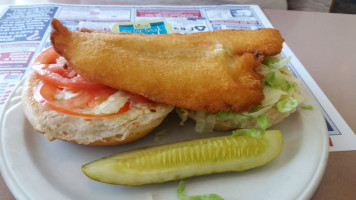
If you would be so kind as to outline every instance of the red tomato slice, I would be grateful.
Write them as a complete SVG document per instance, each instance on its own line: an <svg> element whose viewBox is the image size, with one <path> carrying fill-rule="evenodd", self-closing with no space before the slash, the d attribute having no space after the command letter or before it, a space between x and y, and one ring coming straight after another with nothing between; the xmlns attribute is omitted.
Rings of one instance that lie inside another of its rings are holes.
<svg viewBox="0 0 356 200"><path fill-rule="evenodd" d="M89 118L98 117L107 117L116 115L121 114L129 110L130 108L130 103L129 101L125 103L125 104L119 111L115 113L98 115L94 114L80 113L65 109L66 108L59 107L46 100L41 101L43 102L42 104L58 112L64 113L70 115L84 117L91 117Z"/></svg>
<svg viewBox="0 0 356 200"><path fill-rule="evenodd" d="M32 67L38 78L47 83L55 86L69 88L73 90L80 90L85 89L92 90L96 90L104 88L107 88L107 86L91 81L82 77L76 73L70 68L66 66L66 60L54 51L53 47L50 47L42 52L36 59Z"/></svg>
<svg viewBox="0 0 356 200"><path fill-rule="evenodd" d="M80 94L67 100L62 101L62 102L61 106L65 108L73 109L86 107L88 103L92 98L92 95L85 91L81 91Z"/></svg>
<svg viewBox="0 0 356 200"><path fill-rule="evenodd" d="M129 110L130 108L130 102L128 101L118 112L110 114L101 114L103 115L81 113L72 111L75 109L88 107L93 108L109 98L113 94L118 90L109 87L89 80L82 77L69 67L66 64L66 60L54 51L53 47L50 47L42 52L36 59L32 67L38 78L42 80L35 92L35 99L44 105L56 111L71 115L86 117L102 117L120 114ZM64 90L64 88L79 94L68 99L56 99L55 96L58 92L58 90Z"/></svg>
<svg viewBox="0 0 356 200"><path fill-rule="evenodd" d="M40 63L51 64L56 63L56 59L60 57L60 55L56 52L55 51L53 47L51 46L40 53L36 58L34 62L35 64Z"/></svg>
<svg viewBox="0 0 356 200"><path fill-rule="evenodd" d="M93 98L95 98L90 93L86 91L82 91L78 92L79 94L67 100L56 100L55 97L56 93L57 95L57 90L62 90L58 88L49 84L43 83L41 88L39 92L42 97L48 101L52 102L61 107L68 109L73 109L77 108L86 107L89 101Z"/></svg>
<svg viewBox="0 0 356 200"><path fill-rule="evenodd" d="M69 68L62 70L58 68L62 68L64 67L57 64L42 65L44 64L36 64L32 66L32 67L35 73L38 77L38 78L47 83L53 85L60 87L68 88L74 90L80 90L84 89L91 90L95 90L108 88L109 87L89 80L84 78L77 74L70 78L66 77L69 73L70 74L72 70Z"/></svg>
<svg viewBox="0 0 356 200"><path fill-rule="evenodd" d="M93 98L88 102L88 106L91 108L93 108L98 105L105 101L106 100L112 95L117 92L117 90L110 88L106 89L98 90L92 93L93 94Z"/></svg>
<svg viewBox="0 0 356 200"><path fill-rule="evenodd" d="M35 90L34 92L34 96L37 101L45 106L50 108L55 111L71 115L85 117L104 117L111 116L123 113L130 109L130 101L126 102L124 106L117 111L119 112L107 114L96 114L80 113L72 111L74 108L78 108L83 106L87 106L88 103L95 98L95 95L84 92L75 97L69 99L65 101L61 101L55 102L54 100L54 96L56 93L57 87L41 82ZM111 91L106 91L105 95L108 97L110 96L108 92L113 92ZM103 96L105 92L101 92Z"/></svg>
<svg viewBox="0 0 356 200"><path fill-rule="evenodd" d="M40 89L40 92L43 98L48 100L50 101L54 100L54 98L57 92L57 87L47 84L43 84L43 82Z"/></svg>

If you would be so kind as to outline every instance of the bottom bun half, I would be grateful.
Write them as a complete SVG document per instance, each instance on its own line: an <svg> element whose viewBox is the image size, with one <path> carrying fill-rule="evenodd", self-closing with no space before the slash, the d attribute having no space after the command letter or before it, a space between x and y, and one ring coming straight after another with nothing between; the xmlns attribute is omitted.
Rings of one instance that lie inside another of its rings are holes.
<svg viewBox="0 0 356 200"><path fill-rule="evenodd" d="M107 117L83 117L65 114L58 112L47 107L38 102L34 98L34 90L41 81L31 72L26 78L22 94L22 103L25 114L28 120L35 130L45 135L47 139L51 141L57 139L87 145L103 146L123 144L136 140L146 135L158 126L173 109L175 107L162 104L152 103L148 107L131 108L126 112L120 114Z"/></svg>

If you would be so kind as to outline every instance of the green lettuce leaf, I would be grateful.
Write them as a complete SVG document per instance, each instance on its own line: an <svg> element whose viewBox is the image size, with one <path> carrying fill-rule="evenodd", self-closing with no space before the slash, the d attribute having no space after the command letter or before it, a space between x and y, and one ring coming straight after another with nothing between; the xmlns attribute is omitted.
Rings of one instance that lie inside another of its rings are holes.
<svg viewBox="0 0 356 200"><path fill-rule="evenodd" d="M181 180L179 183L177 190L177 193L179 200L224 200L223 198L216 194L212 194L198 195L193 196L189 195L186 195L184 192L186 185L184 180Z"/></svg>
<svg viewBox="0 0 356 200"><path fill-rule="evenodd" d="M276 106L279 112L283 113L288 112L296 108L299 104L299 100L297 99L295 99L291 97L287 98L283 100L278 102Z"/></svg>
<svg viewBox="0 0 356 200"><path fill-rule="evenodd" d="M269 64L270 68L275 69L280 69L287 65L290 61L290 57L288 57L283 59L282 59L277 62L273 63L271 63L270 66Z"/></svg>
<svg viewBox="0 0 356 200"><path fill-rule="evenodd" d="M267 85L277 89L281 89L283 90L287 87L287 83L288 83L286 79L284 74L283 74L278 70L272 70L271 73L268 74L265 79L265 82Z"/></svg>
<svg viewBox="0 0 356 200"><path fill-rule="evenodd" d="M265 86L263 90L264 96L265 96L261 104L262 107L269 106L275 104L277 102L278 102L282 95L286 94L285 92L279 89L277 89L267 86Z"/></svg>
<svg viewBox="0 0 356 200"><path fill-rule="evenodd" d="M263 134L262 130L258 130L253 128L249 129L239 129L232 131L232 135L233 137L238 136L248 136L260 139L262 139L263 135Z"/></svg>
<svg viewBox="0 0 356 200"><path fill-rule="evenodd" d="M263 114L261 115L256 118L257 122L261 128L261 129L264 133L265 131L268 127L269 126L269 122L265 114Z"/></svg>
<svg viewBox="0 0 356 200"><path fill-rule="evenodd" d="M269 122L265 114L262 114L256 118L257 122L259 125L261 129L260 130L254 129L239 129L235 130L232 132L232 136L250 136L256 138L262 139L264 133L268 127L269 126Z"/></svg>
<svg viewBox="0 0 356 200"><path fill-rule="evenodd" d="M313 110L314 109L313 106L309 105L302 104L301 108L302 107L304 109L309 110Z"/></svg>
<svg viewBox="0 0 356 200"><path fill-rule="evenodd" d="M285 66L289 63L291 58L289 57L286 58L280 55L275 55L277 56L271 56L264 58L263 63L263 64L268 66L272 69L280 69Z"/></svg>
<svg viewBox="0 0 356 200"><path fill-rule="evenodd" d="M230 111L228 112L220 112L216 115L216 119L223 120L230 120L234 121L243 122L247 120L248 120L249 116L243 115L245 114L238 113L234 111Z"/></svg>

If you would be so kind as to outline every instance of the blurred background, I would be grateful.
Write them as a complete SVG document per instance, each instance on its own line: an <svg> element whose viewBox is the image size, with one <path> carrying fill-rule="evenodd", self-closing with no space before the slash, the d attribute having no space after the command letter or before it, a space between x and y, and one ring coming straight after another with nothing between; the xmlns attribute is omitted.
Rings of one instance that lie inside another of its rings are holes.
<svg viewBox="0 0 356 200"><path fill-rule="evenodd" d="M318 12L345 13L346 14L356 14L356 0L287 0L288 8L290 10L315 11Z"/></svg>
<svg viewBox="0 0 356 200"><path fill-rule="evenodd" d="M53 3L76 4L104 4L108 5L113 4L132 5L132 4L169 5L198 5L231 4L256 4L263 8L272 9L295 10L305 11L320 12L342 13L349 14L356 14L356 0L98 0L33 0L1 0L0 4L14 4L18 5L42 3Z"/></svg>

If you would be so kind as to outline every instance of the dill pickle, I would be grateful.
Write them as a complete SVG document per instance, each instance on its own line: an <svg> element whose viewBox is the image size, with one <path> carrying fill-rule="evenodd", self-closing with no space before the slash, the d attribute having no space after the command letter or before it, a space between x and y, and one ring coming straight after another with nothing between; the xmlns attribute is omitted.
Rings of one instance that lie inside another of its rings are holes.
<svg viewBox="0 0 356 200"><path fill-rule="evenodd" d="M89 163L82 166L83 172L90 178L105 183L125 185L139 185L183 179L189 177L231 171L242 171L261 166L266 164L278 156L282 148L283 141L281 132L277 130L270 130L265 132L261 139L249 136L224 136L194 140L152 147L148 147L125 152L103 158Z"/></svg>

